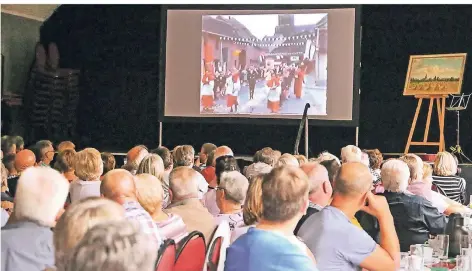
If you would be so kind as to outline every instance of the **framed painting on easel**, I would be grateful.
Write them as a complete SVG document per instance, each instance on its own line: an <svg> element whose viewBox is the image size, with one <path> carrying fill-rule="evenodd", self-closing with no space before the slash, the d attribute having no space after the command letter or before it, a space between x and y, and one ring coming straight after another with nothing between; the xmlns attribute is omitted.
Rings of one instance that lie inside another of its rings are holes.
<svg viewBox="0 0 472 271"><path fill-rule="evenodd" d="M437 95L460 94L463 78L464 68L466 60L466 53L460 53L458 54L419 55L412 55L410 58L406 80L403 95Z"/></svg>
<svg viewBox="0 0 472 271"><path fill-rule="evenodd" d="M460 94L462 85L465 64L467 53L459 53L457 54L419 55L410 56L410 58L403 95L407 96L413 95L418 99L418 103L405 149L405 153L408 153L410 146L437 146L440 152L445 150L444 130L445 110L446 99L449 94ZM421 108L424 99L429 100L428 113L424 133L423 141L413 141L413 136ZM439 124L439 141L429 141L428 138L434 104L436 105Z"/></svg>

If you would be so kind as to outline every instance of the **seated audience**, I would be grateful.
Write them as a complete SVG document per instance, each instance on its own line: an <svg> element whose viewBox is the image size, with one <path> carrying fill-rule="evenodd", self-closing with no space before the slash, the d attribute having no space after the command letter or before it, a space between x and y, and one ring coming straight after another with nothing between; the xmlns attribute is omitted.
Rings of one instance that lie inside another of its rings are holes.
<svg viewBox="0 0 472 271"><path fill-rule="evenodd" d="M307 218L314 214L318 212L329 204L331 200L332 192L332 187L329 178L328 172L325 167L315 162L309 162L301 166L301 169L307 174L309 182L309 205L306 212L302 217L298 223L293 234L297 235L298 231Z"/></svg>
<svg viewBox="0 0 472 271"><path fill-rule="evenodd" d="M348 146L342 148L341 151L341 159L342 163L353 162L361 162L362 160L362 151L356 146L352 145L348 145Z"/></svg>
<svg viewBox="0 0 472 271"><path fill-rule="evenodd" d="M308 205L308 195L309 189L307 177L299 168L291 166L281 166L274 169L262 179L256 177L253 181L257 195L251 198L251 202L246 201L246 204L251 205L251 209L258 222L257 226L249 228L247 232L238 238L227 250L225 270L229 271L238 270L317 270L314 261L313 257L305 245L292 234L297 223L304 213Z"/></svg>
<svg viewBox="0 0 472 271"><path fill-rule="evenodd" d="M9 222L1 229L1 249L2 253L1 268L2 271L39 270L54 266L54 257L53 234L51 228L55 226L56 217L63 208L69 189L69 184L65 178L58 172L50 168L29 168L22 173L18 182L17 192L14 201L15 208Z"/></svg>
<svg viewBox="0 0 472 271"><path fill-rule="evenodd" d="M202 170L201 171L202 176L204 177L210 187L214 187L215 186L214 181L216 175L215 174L215 168L213 162L216 151L214 150L208 154L208 157L206 163L206 167Z"/></svg>
<svg viewBox="0 0 472 271"><path fill-rule="evenodd" d="M239 171L239 167L237 161L235 157L228 155L224 155L226 156L221 156L216 159L215 163L215 171L216 179L214 185L210 187L209 191L204 195L203 201L204 205L213 216L215 216L221 212L217 205L216 198L216 188L223 172Z"/></svg>
<svg viewBox="0 0 472 271"><path fill-rule="evenodd" d="M35 154L38 166L50 167L50 163L54 158L55 153L54 149L53 144L51 141L47 140L40 140L34 145L32 149Z"/></svg>
<svg viewBox="0 0 472 271"><path fill-rule="evenodd" d="M103 172L103 162L101 159L101 155L99 151L93 148L87 148L75 154L74 163L75 174L79 179L71 183L70 192L70 198L72 203L88 197L93 197L100 196L100 184L101 186L100 177Z"/></svg>
<svg viewBox="0 0 472 271"><path fill-rule="evenodd" d="M169 213L163 210L163 194L162 183L156 176L149 174L138 174L136 177L137 198L142 207L148 212L153 220L156 224L163 239L172 239L177 243L188 234L185 224L180 216L175 214Z"/></svg>
<svg viewBox="0 0 472 271"><path fill-rule="evenodd" d="M317 260L318 267L322 270L340 270L344 271L366 269L372 271L380 271L397 270L399 261L399 245L393 222L392 215L389 210L388 205L384 197L374 195L370 192L372 180L369 168L359 162L347 162L342 165L337 175L334 186L333 199L330 206L324 208L319 212L309 217L300 228L298 235L302 238L313 253ZM380 224L380 246L363 230L352 224L350 220L360 209L377 218Z"/></svg>
<svg viewBox="0 0 472 271"><path fill-rule="evenodd" d="M446 225L446 219L444 215L439 212L437 208L433 206L430 202L422 197L411 194L407 192L408 183L410 178L410 172L407 164L400 160L396 159L386 161L382 167L381 176L385 191L384 195L388 203L394 219L395 226L400 242L400 248L402 252L408 252L411 244L423 244L428 240L430 234L438 234L443 233ZM422 168L420 173L422 177Z"/></svg>
<svg viewBox="0 0 472 271"><path fill-rule="evenodd" d="M164 165L162 160L160 156L156 154L148 154L142 161L139 166L136 174L141 174L145 173L150 174L156 177L161 183L161 190L163 190L163 195L162 208L166 208L170 203L170 199L169 188L167 184L164 180Z"/></svg>
<svg viewBox="0 0 472 271"><path fill-rule="evenodd" d="M90 197L76 202L70 205L64 213L59 219L54 229L55 265L59 270L63 268L67 258L69 257L72 250L83 237L89 229L98 224L110 221L124 219L124 210L120 205L107 199L96 197ZM70 151L71 149L65 150Z"/></svg>
<svg viewBox="0 0 472 271"><path fill-rule="evenodd" d="M270 172L277 161L276 158L276 154L274 150L270 146L258 151L254 156L254 163L250 165L244 169L244 175L248 178L249 182L255 176L261 174L265 174Z"/></svg>
<svg viewBox="0 0 472 271"><path fill-rule="evenodd" d="M433 172L434 174L433 179L433 183L437 188L438 192L447 197L459 203L464 204L466 203L466 184L465 180L457 175L458 169L458 165L454 157L451 153L447 152L439 152L436 157L434 163Z"/></svg>
<svg viewBox="0 0 472 271"><path fill-rule="evenodd" d="M320 153L316 159L315 158L314 162L317 162L321 164L324 160L325 161L335 160L340 167L341 163L339 159L339 158L332 154L326 151ZM313 159L312 157L310 160Z"/></svg>
<svg viewBox="0 0 472 271"><path fill-rule="evenodd" d="M144 157L148 155L148 149L143 145L139 145L134 147L127 153L126 162L123 166L122 168L131 172L131 174L135 175L139 165Z"/></svg>
<svg viewBox="0 0 472 271"><path fill-rule="evenodd" d="M189 167L177 167L170 173L170 187L173 197L171 203L167 208L167 212L179 215L182 219L187 227L187 231L190 232L197 230L203 233L207 243L211 241L211 237L215 228L213 217L203 205L199 199L198 183L199 173Z"/></svg>
<svg viewBox="0 0 472 271"><path fill-rule="evenodd" d="M303 155L294 155L294 156L297 160L298 161L300 166L308 162L309 160Z"/></svg>
<svg viewBox="0 0 472 271"><path fill-rule="evenodd" d="M110 171L116 168L116 161L114 155L108 152L104 152L102 153L101 154L101 158L103 162L103 172L101 178L100 176L100 180L102 180L104 175Z"/></svg>
<svg viewBox="0 0 472 271"><path fill-rule="evenodd" d="M284 153L279 159L276 163L275 167L278 167L286 165L291 166L299 167L300 166L298 160L292 155L288 153Z"/></svg>
<svg viewBox="0 0 472 271"><path fill-rule="evenodd" d="M163 161L164 167L165 172L164 170L163 180L166 184L168 187L169 183L169 175L170 173L173 169L173 158L171 153L168 148L164 147L165 146L161 146L156 149L152 150L151 153L154 153L160 156Z"/></svg>
<svg viewBox="0 0 472 271"><path fill-rule="evenodd" d="M57 271L84 271L89 270L112 271L154 271L159 247L155 242L150 241L148 237L143 233L137 225L125 220L120 220L97 224L88 231L77 245L72 250L64 269Z"/></svg>
<svg viewBox="0 0 472 271"><path fill-rule="evenodd" d="M381 172L380 168L383 162L383 156L381 152L377 149L374 149L370 150L365 150L365 153L367 153L369 160L370 169L374 179L374 185L378 184L381 180L380 176L380 172Z"/></svg>
<svg viewBox="0 0 472 271"><path fill-rule="evenodd" d="M4 157L5 156L8 154L13 154L17 153L16 148L17 150L17 147L14 140L14 137L6 135L1 137L1 149L3 153Z"/></svg>
<svg viewBox="0 0 472 271"><path fill-rule="evenodd" d="M200 170L202 170L206 168L206 163L208 159L209 154L217 149L217 146L211 143L207 143L203 144L199 153L199 158L197 159L196 166L199 167Z"/></svg>
<svg viewBox="0 0 472 271"><path fill-rule="evenodd" d="M333 185L335 178L335 177L341 166L341 164L335 159L331 159L333 160L324 160L320 162L320 165L324 166L327 170L328 172L328 176L331 183Z"/></svg>
<svg viewBox="0 0 472 271"><path fill-rule="evenodd" d="M213 157L211 166L212 166L209 171L209 172L204 173L207 175L206 179L210 187L215 187L217 182L216 178L216 172L214 171L216 163L216 159L217 159L222 156L234 156L233 151L227 146L219 146L221 147L217 147L217 149L210 155ZM211 175L211 173L212 172L215 174Z"/></svg>
<svg viewBox="0 0 472 271"><path fill-rule="evenodd" d="M242 209L249 185L248 179L238 171L230 171L228 172L222 172L216 190L216 203L220 211L220 213L214 217L217 226L223 221L228 221L231 231L244 224L243 218Z"/></svg>
<svg viewBox="0 0 472 271"><path fill-rule="evenodd" d="M54 164L54 169L58 170L70 183L77 180L79 178L75 175L75 171L74 169L76 152L72 149L67 149L58 153L57 157L56 155L56 160Z"/></svg>
<svg viewBox="0 0 472 271"><path fill-rule="evenodd" d="M74 150L75 152L75 144L73 142L69 141L63 141L57 145L57 151L58 153L62 152L66 150Z"/></svg>
<svg viewBox="0 0 472 271"><path fill-rule="evenodd" d="M133 175L129 171L122 169L116 169L107 173L104 177L100 187L100 191L103 197L110 199L123 206L125 212L125 216L128 220L135 221L140 224L142 231L145 233L159 245L162 243L162 239L157 227L150 216L139 203L137 197L135 180Z"/></svg>
<svg viewBox="0 0 472 271"><path fill-rule="evenodd" d="M16 147L16 153L24 149L24 139L20 136L14 136L13 139L12 139Z"/></svg>
<svg viewBox="0 0 472 271"><path fill-rule="evenodd" d="M34 154L31 150L26 149L17 153L15 157L15 168L17 172L17 176L15 177L10 178L7 180L8 184L8 190L11 196L15 198L17 184L19 179L22 172L31 167L34 167L36 164L36 158Z"/></svg>
<svg viewBox="0 0 472 271"><path fill-rule="evenodd" d="M198 194L199 199L202 199L204 195L208 190L208 184L204 177L200 173L198 168L194 166L194 162L195 152L191 145L183 145L176 149L173 154L175 165L175 167L185 166L186 167L192 168L197 171L197 179L196 179L199 191Z"/></svg>

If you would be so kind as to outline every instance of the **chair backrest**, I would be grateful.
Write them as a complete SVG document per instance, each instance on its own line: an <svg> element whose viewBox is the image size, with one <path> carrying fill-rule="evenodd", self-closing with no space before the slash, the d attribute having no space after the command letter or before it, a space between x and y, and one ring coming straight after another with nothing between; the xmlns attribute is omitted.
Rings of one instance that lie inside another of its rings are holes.
<svg viewBox="0 0 472 271"><path fill-rule="evenodd" d="M230 229L229 224L226 220L222 220L216 229L209 244L207 254L205 260L205 264L202 271L223 271L226 258L226 248L230 245L231 233Z"/></svg>
<svg viewBox="0 0 472 271"><path fill-rule="evenodd" d="M205 240L203 234L198 231L193 231L186 237L179 242L174 269L174 271L195 271L202 270L205 262L206 248Z"/></svg>
<svg viewBox="0 0 472 271"><path fill-rule="evenodd" d="M219 261L220 257L221 248L223 239L223 237L219 236L212 243L208 253L208 258L206 263L207 265L207 271L217 271Z"/></svg>
<svg viewBox="0 0 472 271"><path fill-rule="evenodd" d="M160 248L158 254L157 264L156 267L156 271L173 271L174 269L175 262L176 256L176 246L174 240L168 238Z"/></svg>

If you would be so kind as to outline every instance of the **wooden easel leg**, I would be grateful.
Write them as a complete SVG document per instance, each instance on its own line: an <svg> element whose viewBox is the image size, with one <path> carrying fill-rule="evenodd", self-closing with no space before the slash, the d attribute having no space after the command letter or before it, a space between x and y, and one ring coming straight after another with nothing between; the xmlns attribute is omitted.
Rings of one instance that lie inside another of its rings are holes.
<svg viewBox="0 0 472 271"><path fill-rule="evenodd" d="M432 114L432 110L434 103L435 98L431 98L430 100L428 112L426 125L425 128L423 143L426 143L428 140L429 131L430 127L431 116Z"/></svg>
<svg viewBox="0 0 472 271"><path fill-rule="evenodd" d="M440 143L441 141L440 150L441 152L445 151L445 140L444 135L445 117L446 99L444 96L442 99L442 108L441 106L442 112L442 117L440 133Z"/></svg>
<svg viewBox="0 0 472 271"><path fill-rule="evenodd" d="M414 117L410 131L404 154L407 154L409 150L414 132L419 114L421 107L423 99L424 98L419 98L418 103Z"/></svg>
<svg viewBox="0 0 472 271"><path fill-rule="evenodd" d="M445 151L444 150L444 116L445 110L444 112L445 106L445 99L441 98L444 101L440 101L439 97L436 101L438 117L440 133L439 148L439 152Z"/></svg>

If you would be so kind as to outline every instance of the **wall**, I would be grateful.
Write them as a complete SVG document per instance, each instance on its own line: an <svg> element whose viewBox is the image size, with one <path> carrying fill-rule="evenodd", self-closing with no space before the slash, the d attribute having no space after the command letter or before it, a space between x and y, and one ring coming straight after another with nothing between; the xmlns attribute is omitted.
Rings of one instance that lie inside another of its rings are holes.
<svg viewBox="0 0 472 271"><path fill-rule="evenodd" d="M35 58L35 46L39 39L39 29L41 25L41 22L34 20L8 14L1 12L1 52L4 56L4 79L3 86L5 91L22 94L24 91L30 68Z"/></svg>

